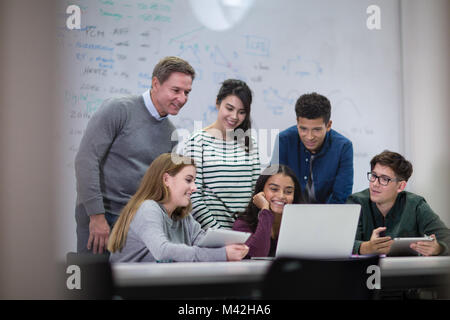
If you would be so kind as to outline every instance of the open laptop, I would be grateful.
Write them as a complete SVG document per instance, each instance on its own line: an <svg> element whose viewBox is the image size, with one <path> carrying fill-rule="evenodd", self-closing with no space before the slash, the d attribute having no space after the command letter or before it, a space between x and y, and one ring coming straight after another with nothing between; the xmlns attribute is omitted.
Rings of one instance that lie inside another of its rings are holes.
<svg viewBox="0 0 450 320"><path fill-rule="evenodd" d="M359 204L291 204L284 207L276 253L276 257L287 256L292 257L315 258L325 259L348 258L352 255L352 252L361 208Z"/></svg>

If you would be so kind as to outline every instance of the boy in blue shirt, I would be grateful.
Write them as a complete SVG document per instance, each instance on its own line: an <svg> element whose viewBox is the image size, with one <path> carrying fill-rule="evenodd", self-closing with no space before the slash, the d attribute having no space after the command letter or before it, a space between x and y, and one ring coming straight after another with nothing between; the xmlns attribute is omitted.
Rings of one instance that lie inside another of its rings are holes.
<svg viewBox="0 0 450 320"><path fill-rule="evenodd" d="M353 149L351 141L331 128L332 124L331 118L331 104L327 98L317 93L301 95L295 106L297 124L283 131L279 135L272 160L273 164L277 163L287 165L295 172L305 194L305 198L308 203L345 203L348 196L352 193L353 181Z"/></svg>

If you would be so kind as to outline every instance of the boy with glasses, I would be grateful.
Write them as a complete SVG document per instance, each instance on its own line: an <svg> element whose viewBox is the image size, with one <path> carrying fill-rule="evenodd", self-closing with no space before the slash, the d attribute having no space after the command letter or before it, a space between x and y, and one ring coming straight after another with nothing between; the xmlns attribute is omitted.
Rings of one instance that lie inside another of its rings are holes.
<svg viewBox="0 0 450 320"><path fill-rule="evenodd" d="M371 171L367 173L369 188L350 196L347 203L356 203L361 205L361 213L355 240L353 254L388 254L395 237L421 237L425 235L431 236L434 240L429 242L418 242L410 246L418 253L425 256L449 254L450 231L430 207L423 197L404 190L413 171L412 164L397 152L385 151L371 159Z"/></svg>

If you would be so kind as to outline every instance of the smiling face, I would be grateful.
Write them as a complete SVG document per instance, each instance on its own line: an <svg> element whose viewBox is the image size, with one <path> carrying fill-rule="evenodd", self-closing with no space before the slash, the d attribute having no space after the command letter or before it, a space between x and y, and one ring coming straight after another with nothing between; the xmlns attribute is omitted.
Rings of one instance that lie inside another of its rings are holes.
<svg viewBox="0 0 450 320"><path fill-rule="evenodd" d="M171 176L166 172L163 177L163 181L166 186L169 190L170 198L168 202L164 204L170 213L178 207L187 207L190 203L191 194L197 190L195 183L196 170L194 166L188 165L179 171L175 176Z"/></svg>
<svg viewBox="0 0 450 320"><path fill-rule="evenodd" d="M325 125L323 118L310 119L301 117L297 117L297 125L299 136L302 142L309 151L313 154L320 150L325 139L327 132L329 132L331 128L332 121L331 120Z"/></svg>
<svg viewBox="0 0 450 320"><path fill-rule="evenodd" d="M151 98L160 116L173 115L177 115L180 110L188 100L188 96L192 88L192 78L190 75L179 72L173 72L166 81L162 83L154 76L152 80Z"/></svg>
<svg viewBox="0 0 450 320"><path fill-rule="evenodd" d="M270 177L265 184L264 189L264 194L270 206L270 210L274 213L278 214L282 214L285 204L293 204L294 197L295 185L291 177L279 173Z"/></svg>
<svg viewBox="0 0 450 320"><path fill-rule="evenodd" d="M393 205L399 192L403 191L406 185L406 181L397 181L395 173L390 167L381 165L377 163L371 172L377 176L382 177L393 180L388 183L388 185L384 186L379 183L379 179L375 179L375 181L369 183L369 187L370 197L371 201L381 206L386 206Z"/></svg>
<svg viewBox="0 0 450 320"><path fill-rule="evenodd" d="M233 130L240 126L245 119L247 115L245 108L241 100L237 96L233 95L230 95L226 97L216 106L218 110L218 115L214 127L224 133L228 130Z"/></svg>

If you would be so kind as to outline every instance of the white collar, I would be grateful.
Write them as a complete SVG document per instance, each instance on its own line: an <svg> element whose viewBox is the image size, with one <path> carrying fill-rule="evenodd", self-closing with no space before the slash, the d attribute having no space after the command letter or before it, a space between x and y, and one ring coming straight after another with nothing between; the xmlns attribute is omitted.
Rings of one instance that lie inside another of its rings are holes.
<svg viewBox="0 0 450 320"><path fill-rule="evenodd" d="M144 103L146 107L150 113L156 120L161 121L168 117L167 116L161 117L159 114L159 113L153 103L150 94L150 90L146 90L142 95L144 100Z"/></svg>

